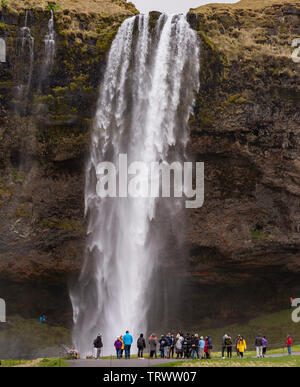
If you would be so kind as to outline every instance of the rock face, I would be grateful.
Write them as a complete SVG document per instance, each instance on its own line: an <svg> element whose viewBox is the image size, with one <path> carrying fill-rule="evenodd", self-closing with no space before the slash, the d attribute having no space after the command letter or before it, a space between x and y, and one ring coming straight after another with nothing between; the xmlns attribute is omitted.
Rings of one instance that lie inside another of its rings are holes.
<svg viewBox="0 0 300 387"><path fill-rule="evenodd" d="M192 134L190 144L190 153L195 159L205 161L205 203L202 209L192 212L188 233L188 241L191 248L190 268L193 285L191 290L199 295L199 301L206 305L210 297L208 309L217 308L224 319L239 314L241 318L251 314L288 306L289 296L299 294L300 256L300 213L299 206L300 184L299 156L300 152L300 63L294 63L291 57L293 39L300 35L300 1L245 1L232 5L211 5L192 10L189 15L190 22L200 33L202 45L201 72L201 88L198 98L195 117L192 122Z"/></svg>
<svg viewBox="0 0 300 387"><path fill-rule="evenodd" d="M300 248L300 150L299 113L300 87L299 64L292 61L292 40L300 35L300 5L298 1L259 1L251 0L232 5L212 5L193 10L188 15L190 23L199 33L201 41L201 86L191 124L192 131L188 154L195 160L205 162L206 196L203 208L189 213L185 244L188 251L185 302L191 326L200 318L222 316L222 320L231 320L233 315L246 319L251 313L280 309L288 304L288 297L299 294ZM45 311L52 321L72 324L68 293L68 282L80 271L86 231L83 210L84 164L89 142L89 134L106 53L119 26L124 19L137 13L133 5L122 0L82 0L73 5L63 0L55 2L28 0L25 7L22 1L6 0L1 10L0 37L5 37L7 48L7 63L0 63L0 295L7 300L8 313L34 317ZM51 9L55 13L56 59L47 77L42 71L44 60L44 41ZM21 50L21 29L25 22L25 8L29 10L26 21L34 41L34 58L32 70L28 65L28 44ZM17 86L28 81L31 69L32 77L27 97L19 99ZM181 264L170 256L166 261L166 269L177 269Z"/></svg>
<svg viewBox="0 0 300 387"><path fill-rule="evenodd" d="M84 169L85 157L89 143L89 131L94 113L101 73L107 52L119 26L125 18L137 13L135 7L124 0L85 0L74 6L66 1L51 2L43 1L28 1L26 6L22 1L5 1L6 6L1 9L0 36L6 40L8 62L0 64L0 274L0 294L7 302L8 314L21 314L26 317L37 316L47 309L50 320L71 322L71 311L68 293L68 282L73 273L77 275L82 263L82 254L86 231L83 211ZM56 37L56 55L53 67L44 75L45 41L51 9L54 13ZM27 11L27 25L34 40L34 56L32 70L29 65L29 43L25 40L22 50L22 28L25 24L25 7ZM18 86L24 84L25 88L22 98L18 97ZM32 79L26 96L30 72Z"/></svg>

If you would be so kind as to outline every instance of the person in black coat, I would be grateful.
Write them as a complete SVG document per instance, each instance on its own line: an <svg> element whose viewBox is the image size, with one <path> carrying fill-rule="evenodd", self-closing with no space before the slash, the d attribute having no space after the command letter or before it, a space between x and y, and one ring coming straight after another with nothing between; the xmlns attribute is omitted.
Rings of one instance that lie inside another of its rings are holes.
<svg viewBox="0 0 300 387"><path fill-rule="evenodd" d="M146 343L143 335L141 332L140 336L137 341L138 354L138 358L143 358L143 352L146 347Z"/></svg>
<svg viewBox="0 0 300 387"><path fill-rule="evenodd" d="M190 358L191 348L191 338L189 334L187 333L185 337L182 345L183 349L184 357L185 358L189 359Z"/></svg>
<svg viewBox="0 0 300 387"><path fill-rule="evenodd" d="M101 350L103 346L102 336L100 332L97 336L97 337L94 341L94 347L96 351L96 355L95 358L98 359L100 358L101 354Z"/></svg>

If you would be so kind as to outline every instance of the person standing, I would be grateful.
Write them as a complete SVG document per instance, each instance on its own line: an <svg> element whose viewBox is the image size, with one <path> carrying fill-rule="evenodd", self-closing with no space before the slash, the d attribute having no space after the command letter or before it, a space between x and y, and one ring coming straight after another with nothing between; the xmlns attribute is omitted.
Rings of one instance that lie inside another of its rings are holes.
<svg viewBox="0 0 300 387"><path fill-rule="evenodd" d="M114 344L116 350L117 358L118 359L122 358L121 357L121 355L122 341L120 339L120 337L118 337Z"/></svg>
<svg viewBox="0 0 300 387"><path fill-rule="evenodd" d="M182 343L183 357L183 358L188 359L189 357L189 351L190 339L189 334L186 334L184 337L184 339Z"/></svg>
<svg viewBox="0 0 300 387"><path fill-rule="evenodd" d="M286 345L288 350L288 354L291 355L292 355L292 339L290 335L287 336L287 341Z"/></svg>
<svg viewBox="0 0 300 387"><path fill-rule="evenodd" d="M170 354L169 359L170 357L174 358L174 353L175 343L175 339L174 334L171 334L171 341Z"/></svg>
<svg viewBox="0 0 300 387"><path fill-rule="evenodd" d="M195 334L192 341L192 357L193 361L196 353L197 356L197 359L199 359L199 338L198 334Z"/></svg>
<svg viewBox="0 0 300 387"><path fill-rule="evenodd" d="M172 333L168 333L167 337L166 337L168 342L167 349L166 357L169 359L170 357L171 349L173 341L171 334Z"/></svg>
<svg viewBox="0 0 300 387"><path fill-rule="evenodd" d="M138 358L141 359L143 359L143 352L146 347L146 345L144 337L142 333L141 332L140 336L137 341L138 354Z"/></svg>
<svg viewBox="0 0 300 387"><path fill-rule="evenodd" d="M256 350L257 354L257 358L262 358L263 353L261 352L263 352L263 348L262 335L259 334L256 339L255 342Z"/></svg>
<svg viewBox="0 0 300 387"><path fill-rule="evenodd" d="M122 344L120 352L120 358L122 359L123 358L123 354L124 350L125 346L124 348L123 336L120 336L120 340L122 343Z"/></svg>
<svg viewBox="0 0 300 387"><path fill-rule="evenodd" d="M225 334L222 339L222 359L225 359L225 352L226 346L225 342L228 336L226 335L228 334Z"/></svg>
<svg viewBox="0 0 300 387"><path fill-rule="evenodd" d="M209 359L208 343L208 336L206 336L204 350L205 355L206 359Z"/></svg>
<svg viewBox="0 0 300 387"><path fill-rule="evenodd" d="M161 335L161 338L159 342L160 344L160 350L161 358L165 358L165 354L166 350L168 343L167 345L167 340L165 336L163 335Z"/></svg>
<svg viewBox="0 0 300 387"><path fill-rule="evenodd" d="M235 340L235 346L237 357L241 356L240 355L238 348L238 343L241 336L239 335L238 335Z"/></svg>
<svg viewBox="0 0 300 387"><path fill-rule="evenodd" d="M207 338L207 347L208 359L212 358L211 357L211 354L213 347L212 339L210 335L208 335Z"/></svg>
<svg viewBox="0 0 300 387"><path fill-rule="evenodd" d="M183 357L183 344L184 340L183 335L182 333L178 333L176 338L176 342L175 347L176 347L177 359Z"/></svg>
<svg viewBox="0 0 300 387"><path fill-rule="evenodd" d="M123 337L124 346L125 350L125 359L130 359L130 355L131 347L133 341L133 337L132 336L129 332L130 331L126 331L126 333Z"/></svg>
<svg viewBox="0 0 300 387"><path fill-rule="evenodd" d="M95 353L96 351L95 359L98 360L100 358L101 354L101 350L103 346L102 336L100 332L97 336L96 340L95 338L93 345L94 343Z"/></svg>
<svg viewBox="0 0 300 387"><path fill-rule="evenodd" d="M153 359L153 356L156 355L156 351L157 341L154 334L152 334L149 339L150 353L150 359Z"/></svg>
<svg viewBox="0 0 300 387"><path fill-rule="evenodd" d="M228 358L232 358L232 348L233 344L232 339L230 336L226 336L228 337L225 340L225 346L227 350L227 356Z"/></svg>
<svg viewBox="0 0 300 387"><path fill-rule="evenodd" d="M262 341L263 348L263 352L262 353L263 357L265 357L267 349L268 343L267 338L266 340L266 336L263 336Z"/></svg>
<svg viewBox="0 0 300 387"><path fill-rule="evenodd" d="M199 342L199 354L201 359L204 359L204 354L205 342L203 336L201 336Z"/></svg>
<svg viewBox="0 0 300 387"><path fill-rule="evenodd" d="M238 341L237 346L237 348L239 352L240 357L243 358L245 350L247 349L246 343L245 339L241 336Z"/></svg>

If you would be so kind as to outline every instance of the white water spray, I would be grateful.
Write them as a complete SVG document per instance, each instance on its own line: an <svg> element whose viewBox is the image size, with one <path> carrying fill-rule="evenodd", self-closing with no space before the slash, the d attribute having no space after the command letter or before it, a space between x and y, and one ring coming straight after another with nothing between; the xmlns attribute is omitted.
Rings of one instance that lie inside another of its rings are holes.
<svg viewBox="0 0 300 387"><path fill-rule="evenodd" d="M55 51L56 45L55 40L54 19L54 14L52 9L50 12L50 18L48 24L48 31L46 35L44 40L45 46L45 64L48 68L53 62L55 55Z"/></svg>
<svg viewBox="0 0 300 387"><path fill-rule="evenodd" d="M184 16L171 16L161 15L154 33L150 33L149 16L140 15L126 20L120 28L111 48L101 89L92 137L91 154L86 170L85 208L88 221L86 259L77 285L71 292L74 316L74 343L84 357L91 349L93 341L99 331L103 333L105 354L112 353L114 340L128 329L135 335L147 334L147 316L153 288L152 274L159 263L159 255L164 246L154 238L153 229L159 199L112 198L100 199L96 194L96 167L100 161L111 161L118 165L117 161L120 153L127 153L129 163L136 161L142 161L147 164L155 161L170 160L170 154L178 161L182 160L188 137L188 120L193 107L194 95L199 86L199 49L196 33L191 29ZM166 205L164 217L171 218L175 213L174 207ZM161 284L161 292L165 294L164 284Z"/></svg>

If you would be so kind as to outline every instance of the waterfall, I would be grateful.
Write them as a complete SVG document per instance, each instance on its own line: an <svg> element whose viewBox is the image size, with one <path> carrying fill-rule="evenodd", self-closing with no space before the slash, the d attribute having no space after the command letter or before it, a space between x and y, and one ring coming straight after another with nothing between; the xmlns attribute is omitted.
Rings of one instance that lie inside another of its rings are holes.
<svg viewBox="0 0 300 387"><path fill-rule="evenodd" d="M127 154L128 162L141 161L148 164L154 161L178 159L182 161L188 138L188 121L193 108L195 91L199 88L199 47L196 33L192 30L183 15L168 16L162 14L153 33L150 28L149 16L138 15L123 22L111 47L103 80L101 84L100 92L92 135L90 157L86 167L85 208L88 221L86 256L79 280L70 293L73 308L74 322L74 343L83 356L90 351L92 343L98 332L102 332L104 339L104 350L107 354L112 353L114 340L127 329L135 335L147 334L147 320L153 287L153 275L160 259L160 253L163 249L163 238L156 239L154 229L161 235L165 232L162 225L153 226L156 220L157 213L163 211L163 218L177 217L182 208L181 204L177 201L175 206L166 204L158 211L159 198L110 198L100 199L96 194L96 167L100 161L111 161L117 166L120 152ZM162 294L166 294L164 284L160 284Z"/></svg>
<svg viewBox="0 0 300 387"><path fill-rule="evenodd" d="M50 73L54 62L56 49L55 35L54 22L54 15L53 10L50 10L50 18L48 22L48 29L44 39L44 57L41 68L40 72L38 88L39 92L41 93L42 86L48 86L46 82Z"/></svg>
<svg viewBox="0 0 300 387"><path fill-rule="evenodd" d="M51 13L50 18L48 24L48 31L46 35L44 40L45 46L45 64L47 67L52 64L54 59L55 53L55 40L54 19L54 14L52 9L50 12Z"/></svg>
<svg viewBox="0 0 300 387"><path fill-rule="evenodd" d="M17 85L16 98L17 102L22 105L26 109L28 95L30 90L32 79L34 60L34 39L31 35L30 27L29 29L28 24L28 15L30 11L26 10L24 27L21 28L21 46L19 56L21 63L29 63L28 70L27 72L24 68L21 69L20 82L18 86Z"/></svg>

